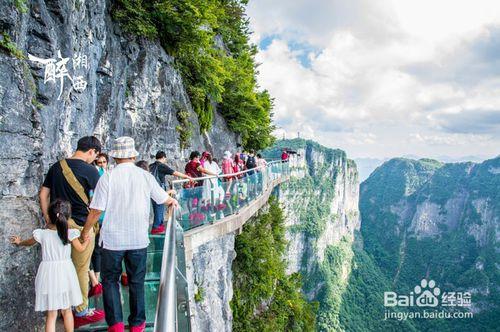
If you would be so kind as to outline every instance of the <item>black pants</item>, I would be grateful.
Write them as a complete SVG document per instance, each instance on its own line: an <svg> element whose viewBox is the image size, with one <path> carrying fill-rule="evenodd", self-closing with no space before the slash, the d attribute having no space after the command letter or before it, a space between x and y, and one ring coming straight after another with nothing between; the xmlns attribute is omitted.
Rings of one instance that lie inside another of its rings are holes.
<svg viewBox="0 0 500 332"><path fill-rule="evenodd" d="M146 270L147 248L134 250L116 251L106 249L102 249L102 260L103 298L106 321L109 327L123 321L123 316L121 302L119 283L119 279L122 271L122 261L125 261L125 266L128 278L130 314L128 318L129 326L137 326L142 324L146 320L144 283Z"/></svg>
<svg viewBox="0 0 500 332"><path fill-rule="evenodd" d="M94 250L92 254L91 261L91 270L92 270L96 273L102 272L101 271L101 253L102 249L99 245L99 234L98 232L95 238L95 245Z"/></svg>

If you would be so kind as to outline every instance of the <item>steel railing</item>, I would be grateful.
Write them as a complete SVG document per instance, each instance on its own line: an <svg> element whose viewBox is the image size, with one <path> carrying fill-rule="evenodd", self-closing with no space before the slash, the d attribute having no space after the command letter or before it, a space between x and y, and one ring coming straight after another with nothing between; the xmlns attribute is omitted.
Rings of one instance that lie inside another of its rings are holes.
<svg viewBox="0 0 500 332"><path fill-rule="evenodd" d="M210 175L192 179L186 179L176 180L171 182L171 188L176 190L178 194L180 206L182 207L182 213L178 215L178 220L185 231L211 223L215 222L233 214L237 214L243 208L265 191L273 184L273 181L284 175L289 173L289 164L278 161L270 161L267 165L229 174ZM192 181L197 183L197 185L188 183Z"/></svg>
<svg viewBox="0 0 500 332"><path fill-rule="evenodd" d="M157 332L173 332L177 331L177 320L176 309L177 305L176 286L175 277L176 279L176 228L175 230L176 217L175 219L176 209L169 209L165 235L161 270L155 319L154 330Z"/></svg>
<svg viewBox="0 0 500 332"><path fill-rule="evenodd" d="M241 171L235 173L227 174L211 175L197 178L187 179L175 180L171 182L174 187L173 189L175 189L175 185L178 184L182 184L193 181L200 181L212 179L217 179L230 178L239 177L246 174L250 172L260 171L264 169L268 168L273 165L280 164L282 164L282 161L278 160L274 160L267 163L267 165L259 166L254 168Z"/></svg>

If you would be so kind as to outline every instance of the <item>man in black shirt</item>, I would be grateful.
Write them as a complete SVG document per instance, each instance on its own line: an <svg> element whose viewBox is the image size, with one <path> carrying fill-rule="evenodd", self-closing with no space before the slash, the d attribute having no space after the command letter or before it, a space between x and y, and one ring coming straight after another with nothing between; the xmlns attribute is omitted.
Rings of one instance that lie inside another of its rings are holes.
<svg viewBox="0 0 500 332"><path fill-rule="evenodd" d="M189 176L179 172L172 169L166 165L166 153L163 151L158 151L155 157L156 161L150 165L150 171L155 177L157 181L162 188L166 190L165 176L168 175L179 177L187 179L192 179ZM165 231L164 222L165 204L157 204L152 200L154 219L151 234L163 234Z"/></svg>
<svg viewBox="0 0 500 332"><path fill-rule="evenodd" d="M48 211L48 207L51 202L57 199L67 200L71 203L72 211L72 217L69 221L69 227L82 230L88 215L88 206L80 195L85 195L87 200L89 201L96 186L99 179L99 175L97 169L91 164L101 150L101 143L96 137L88 136L80 139L77 144L77 149L71 158L65 160L69 168L74 175L75 180L71 185L68 179L71 175L63 174L63 165L60 160L51 166L47 174L40 191L40 205L45 220L49 223ZM92 234L90 243L82 253L72 249L72 258L78 277L83 299L83 303L75 308L75 328L104 319L104 312L101 310L88 309L89 275L89 268L91 256L94 248L94 240L95 234ZM78 182L83 191L78 192L74 190L76 181Z"/></svg>
<svg viewBox="0 0 500 332"><path fill-rule="evenodd" d="M77 225L84 226L88 213L87 206L74 191L64 177L60 163L58 161L50 168L43 183L43 187L42 190L49 190L50 203L57 198L63 199L69 201L72 207L72 214L71 216ZM99 175L97 169L82 159L78 159L73 156L66 160L68 165L84 189L86 196L90 197L99 179ZM47 217L44 212L44 218L48 221Z"/></svg>

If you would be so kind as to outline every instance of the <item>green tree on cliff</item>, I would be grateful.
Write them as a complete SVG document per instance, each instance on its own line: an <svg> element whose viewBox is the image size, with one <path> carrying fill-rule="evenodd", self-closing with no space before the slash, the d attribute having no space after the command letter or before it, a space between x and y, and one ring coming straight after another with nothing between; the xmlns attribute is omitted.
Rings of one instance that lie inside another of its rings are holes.
<svg viewBox="0 0 500 332"><path fill-rule="evenodd" d="M176 64L182 75L192 106L198 117L201 130L205 131L210 128L216 106L228 124L229 128L242 136L243 145L247 148L262 149L272 144L273 140L271 133L274 128L271 121L272 113L272 99L267 91L259 91L256 79L256 64L254 58L257 48L249 43L249 30L245 10L246 0L117 0L113 7L113 15L121 24L124 29L131 33L153 39L158 39L165 50L175 58Z"/></svg>

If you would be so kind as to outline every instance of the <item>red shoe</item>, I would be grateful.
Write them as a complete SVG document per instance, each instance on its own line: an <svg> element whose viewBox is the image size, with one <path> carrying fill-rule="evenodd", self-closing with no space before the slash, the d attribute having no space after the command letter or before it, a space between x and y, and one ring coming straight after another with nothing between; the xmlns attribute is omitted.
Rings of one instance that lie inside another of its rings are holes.
<svg viewBox="0 0 500 332"><path fill-rule="evenodd" d="M151 233L153 235L164 234L165 232L165 228L164 224L161 225L155 228L152 228Z"/></svg>
<svg viewBox="0 0 500 332"><path fill-rule="evenodd" d="M147 322L143 322L141 325L137 326L130 326L130 332L143 332L145 331L146 323Z"/></svg>
<svg viewBox="0 0 500 332"><path fill-rule="evenodd" d="M109 327L108 328L107 332L124 332L124 323L122 322L118 323L117 323Z"/></svg>
<svg viewBox="0 0 500 332"><path fill-rule="evenodd" d="M126 274L122 274L121 277L121 284L124 286L128 286L128 276Z"/></svg>
<svg viewBox="0 0 500 332"><path fill-rule="evenodd" d="M98 284L90 288L88 296L89 298L95 296L102 294L103 290L102 285L103 284L99 283Z"/></svg>
<svg viewBox="0 0 500 332"><path fill-rule="evenodd" d="M84 316L80 317L74 315L74 327L75 329L80 327L84 325L91 324L105 319L105 315L103 310L92 309L88 309L88 314Z"/></svg>

